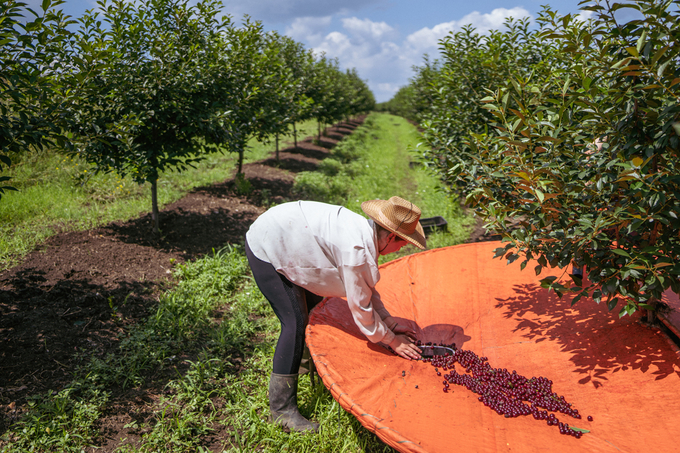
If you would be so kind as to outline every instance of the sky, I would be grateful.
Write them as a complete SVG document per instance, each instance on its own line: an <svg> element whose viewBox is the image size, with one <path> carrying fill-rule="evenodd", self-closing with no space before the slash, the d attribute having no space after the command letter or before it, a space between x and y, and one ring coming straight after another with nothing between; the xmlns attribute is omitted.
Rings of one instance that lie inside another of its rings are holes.
<svg viewBox="0 0 680 453"><path fill-rule="evenodd" d="M422 64L424 54L437 58L437 42L451 31L459 30L464 25L471 24L480 32L501 28L507 17L535 19L544 4L548 4L561 15L580 13L579 0L479 0L475 1L447 0L222 0L224 11L238 21L246 14L255 20L261 21L265 30L275 30L292 38L319 52L324 52L329 57L338 59L342 69L355 68L373 92L378 103L388 101L400 87L406 85L413 74L412 66ZM61 7L65 13L77 18L86 10L98 7L94 0L66 0ZM42 0L23 0L39 9Z"/></svg>

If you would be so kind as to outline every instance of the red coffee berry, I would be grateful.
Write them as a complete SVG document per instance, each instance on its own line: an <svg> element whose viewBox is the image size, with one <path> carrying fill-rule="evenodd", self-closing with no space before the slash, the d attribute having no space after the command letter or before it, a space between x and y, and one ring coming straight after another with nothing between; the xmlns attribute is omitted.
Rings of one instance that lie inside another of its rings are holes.
<svg viewBox="0 0 680 453"><path fill-rule="evenodd" d="M577 419L581 418L579 412L563 397L553 392L551 381L543 377L533 377L529 379L519 374L514 369L511 373L506 369L492 368L486 357L479 358L474 352L457 349L455 345L444 345L454 350L453 354L423 359L434 367L438 377L442 375L439 369L451 372L445 376L443 392L448 393L449 383L464 386L469 390L479 395L478 400L499 414L509 418L530 415L537 420L545 420L549 426L559 426L560 433L580 438L582 433L570 428L568 424L559 421L554 412L559 412ZM465 371L458 374L456 370L456 363Z"/></svg>

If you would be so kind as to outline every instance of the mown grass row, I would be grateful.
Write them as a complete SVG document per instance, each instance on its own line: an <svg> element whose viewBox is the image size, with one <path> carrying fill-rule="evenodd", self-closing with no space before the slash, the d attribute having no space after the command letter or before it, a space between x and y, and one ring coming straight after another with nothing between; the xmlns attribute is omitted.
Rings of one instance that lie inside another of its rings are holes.
<svg viewBox="0 0 680 453"><path fill-rule="evenodd" d="M150 388L156 397L149 407L138 409L152 412L152 417L133 416L127 427L127 439L119 439L118 452L385 452L392 451L339 406L322 385L312 387L308 377L301 378L299 400L302 414L321 423L323 430L316 435L288 434L267 422L268 411L267 386L279 325L268 304L254 284L240 245L234 245L197 261L177 266L174 272L176 285L161 296L155 313L144 322L127 330L116 352L102 359L84 357L71 385L59 391L33 396L26 417L3 437L2 453L33 451L80 452L95 444L100 436L98 422L112 403L112 391L122 388ZM445 245L465 239L465 228L470 222L445 194L436 190L437 180L424 169L411 169L409 163L418 156L413 152L418 136L413 127L397 118L386 115L372 115L366 123L334 150L332 159L322 163L322 172L299 174L296 185L297 192L324 201L339 202L355 210L362 199L400 195L419 204L426 215L445 215L451 231L436 233L436 240Z"/></svg>
<svg viewBox="0 0 680 453"><path fill-rule="evenodd" d="M24 256L47 238L59 232L87 230L115 221L133 218L151 210L150 184L137 185L130 177L121 177L114 173L95 175L85 161L50 150L12 157L14 164L5 175L12 178L10 182L20 192L7 192L0 201L0 271L18 264ZM158 194L160 207L176 201L195 188L223 181L233 176L236 166L236 154L217 152L209 155L193 169L180 172L167 172L161 175L158 184ZM246 163L263 159L271 153L273 145L250 140L245 157ZM297 125L298 137L315 136L317 131L317 121L311 120ZM285 142L292 142L292 137L286 137Z"/></svg>

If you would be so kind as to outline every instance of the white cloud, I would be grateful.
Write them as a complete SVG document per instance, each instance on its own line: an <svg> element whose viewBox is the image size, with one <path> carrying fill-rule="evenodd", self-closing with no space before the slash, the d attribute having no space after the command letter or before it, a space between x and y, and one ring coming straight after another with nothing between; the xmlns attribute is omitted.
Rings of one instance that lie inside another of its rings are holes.
<svg viewBox="0 0 680 453"><path fill-rule="evenodd" d="M328 33L320 39L318 34L312 34L304 41L318 53L323 53L332 58L337 58L343 68L356 68L362 78L369 79L369 83L377 96L376 83L396 83L390 80L383 81L386 76L397 74L405 75L401 84L406 83L407 75L412 63L404 60L400 54L401 46L392 39L398 37L396 30L385 22L374 22L368 19L360 19L354 17L342 19L342 31L335 31ZM395 87L383 85L378 91L387 92L389 97L395 92Z"/></svg>
<svg viewBox="0 0 680 453"><path fill-rule="evenodd" d="M443 38L450 32L469 24L476 28L479 33L487 33L493 29L501 29L507 17L517 18L530 17L529 13L525 8L517 7L512 9L498 8L486 14L474 12L465 16L459 20L443 23L417 31L400 40L397 31L387 23L352 17L341 19L342 30L328 32L332 21L330 16L323 18L323 24L317 19L308 17L296 19L292 26L286 30L286 34L305 43L317 52L323 52L331 58L338 58L342 68L356 68L361 77L367 80L378 101L387 101L412 75L412 66L422 64L423 55L427 53L433 56L438 55L438 41Z"/></svg>
<svg viewBox="0 0 680 453"><path fill-rule="evenodd" d="M331 16L324 17L302 17L296 18L290 26L285 29L285 34L290 37L296 40L305 42L309 45L313 47L319 42L323 41L323 35L331 23Z"/></svg>
<svg viewBox="0 0 680 453"><path fill-rule="evenodd" d="M254 19L272 23L286 23L298 17L323 17L340 13L344 14L361 9L373 4L385 3L387 0L344 0L340 2L332 0L223 0L225 12L237 18L247 13Z"/></svg>
<svg viewBox="0 0 680 453"><path fill-rule="evenodd" d="M358 53L360 49L360 46L353 46L348 36L339 32L335 31L328 34L324 39L322 43L315 47L316 51L325 53L332 58L338 57L345 65L351 67L351 65L347 65L343 60L351 60L353 56L355 61Z"/></svg>
<svg viewBox="0 0 680 453"><path fill-rule="evenodd" d="M390 95L387 97L390 98L403 86L403 84L389 83L388 83L378 83L377 86L378 91L382 93Z"/></svg>
<svg viewBox="0 0 680 453"><path fill-rule="evenodd" d="M587 20L595 17L595 13L592 11L581 11L580 13L576 15L576 19L583 21L588 21Z"/></svg>
<svg viewBox="0 0 680 453"><path fill-rule="evenodd" d="M461 29L464 25L472 25L478 33L483 34L495 29L501 29L507 18L512 17L516 19L527 17L531 17L530 13L525 9L521 7L516 7L511 9L501 8L494 9L491 13L483 14L476 11L469 14L458 20L439 24L431 28L426 27L413 33L407 37L405 42L411 51L421 53L434 53L437 49L438 41L452 31Z"/></svg>
<svg viewBox="0 0 680 453"><path fill-rule="evenodd" d="M384 22L374 22L368 19L364 19L362 20L355 17L342 19L343 27L352 34L357 37L361 37L367 39L385 39L394 36L395 29Z"/></svg>

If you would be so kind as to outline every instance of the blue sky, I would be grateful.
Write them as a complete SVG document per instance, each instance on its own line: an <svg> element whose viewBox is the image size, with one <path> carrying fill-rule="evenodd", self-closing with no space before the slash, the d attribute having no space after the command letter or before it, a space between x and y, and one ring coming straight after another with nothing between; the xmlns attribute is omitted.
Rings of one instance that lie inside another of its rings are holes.
<svg viewBox="0 0 680 453"><path fill-rule="evenodd" d="M239 20L245 13L264 24L266 30L276 30L293 38L318 52L324 52L329 56L338 58L342 68L356 68L362 78L366 79L378 102L388 101L400 86L405 85L412 74L412 66L421 64L424 53L437 56L437 40L466 24L473 24L480 32L500 28L507 16L536 18L542 6L547 3L561 14L579 13L579 0L505 0L449 1L439 0L223 0L224 12ZM61 7L69 16L78 17L87 9L97 7L94 0L67 0ZM42 1L27 0L28 3L37 7Z"/></svg>

